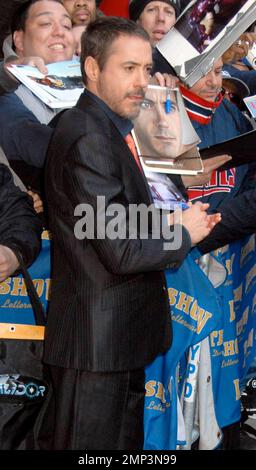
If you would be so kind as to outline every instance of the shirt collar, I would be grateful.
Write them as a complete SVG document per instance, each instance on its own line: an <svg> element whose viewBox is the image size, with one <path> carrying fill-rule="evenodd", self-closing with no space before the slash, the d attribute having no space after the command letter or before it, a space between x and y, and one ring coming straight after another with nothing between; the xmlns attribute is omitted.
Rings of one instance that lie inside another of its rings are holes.
<svg viewBox="0 0 256 470"><path fill-rule="evenodd" d="M123 137L126 137L131 131L133 127L133 124L131 120L124 118L123 118L113 111L110 108L106 103L93 93L86 89L83 92L96 102L101 109L106 113L109 118L114 124Z"/></svg>

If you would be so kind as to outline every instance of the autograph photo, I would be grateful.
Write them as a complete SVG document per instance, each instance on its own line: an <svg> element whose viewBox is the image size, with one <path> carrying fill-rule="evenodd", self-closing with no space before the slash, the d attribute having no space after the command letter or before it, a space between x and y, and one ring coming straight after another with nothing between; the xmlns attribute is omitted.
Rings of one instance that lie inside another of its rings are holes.
<svg viewBox="0 0 256 470"><path fill-rule="evenodd" d="M196 174L202 170L202 162L197 147L199 140L198 136L194 130L187 115L182 98L178 89L171 89L164 87L150 85L141 106L141 110L139 115L134 121L134 136L141 162L144 169L153 172L165 173Z"/></svg>

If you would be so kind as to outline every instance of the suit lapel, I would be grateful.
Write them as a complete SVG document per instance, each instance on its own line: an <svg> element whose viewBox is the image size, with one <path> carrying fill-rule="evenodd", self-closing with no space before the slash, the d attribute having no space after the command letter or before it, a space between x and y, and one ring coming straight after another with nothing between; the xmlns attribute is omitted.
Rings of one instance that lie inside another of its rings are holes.
<svg viewBox="0 0 256 470"><path fill-rule="evenodd" d="M118 134L120 140L120 136L122 140L123 141L119 144L122 145L123 149L122 155L125 160L125 164L129 166L133 175L134 175L134 179L137 180L141 190L143 190L146 203L149 204L153 203L153 201L148 183L146 178L144 172L142 173L138 167L133 155L124 139L120 135L119 131L115 128L115 129Z"/></svg>
<svg viewBox="0 0 256 470"><path fill-rule="evenodd" d="M134 177L134 182L138 184L145 200L145 204L149 204L153 203L153 201L148 183L146 178L144 174L140 171L136 162L133 155L124 139L115 125L104 110L89 96L83 93L80 97L76 106L82 111L86 111L90 107L96 110L100 121L104 126L104 121L109 123L112 133L113 138L116 142L117 147L120 147L120 154L118 150L118 155L122 155L118 158L124 158L125 164L129 166Z"/></svg>

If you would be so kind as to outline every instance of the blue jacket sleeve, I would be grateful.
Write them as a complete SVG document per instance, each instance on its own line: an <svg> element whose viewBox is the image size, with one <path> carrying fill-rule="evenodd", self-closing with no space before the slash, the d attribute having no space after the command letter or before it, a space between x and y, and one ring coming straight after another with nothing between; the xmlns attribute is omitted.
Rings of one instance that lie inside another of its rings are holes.
<svg viewBox="0 0 256 470"><path fill-rule="evenodd" d="M13 78L7 73L6 72L4 68L4 60L1 60L0 63L0 95L7 92L11 92L16 90L19 85L19 82Z"/></svg>
<svg viewBox="0 0 256 470"><path fill-rule="evenodd" d="M52 132L51 128L46 125L40 123L31 111L29 111L19 98L13 93L7 93L0 96L0 145L3 149L8 160L23 160L28 164L40 168L44 167L46 152Z"/></svg>

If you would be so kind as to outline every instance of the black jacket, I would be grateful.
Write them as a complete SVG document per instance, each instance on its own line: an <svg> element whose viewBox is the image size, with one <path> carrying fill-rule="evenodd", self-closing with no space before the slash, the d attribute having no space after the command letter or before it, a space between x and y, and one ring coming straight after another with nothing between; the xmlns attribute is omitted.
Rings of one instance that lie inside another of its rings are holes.
<svg viewBox="0 0 256 470"><path fill-rule="evenodd" d="M243 238L248 235L256 232L256 189L251 189L253 190L246 191L221 205L217 210L221 213L222 217L221 221L213 230L210 235L197 245L202 254L207 253L220 247Z"/></svg>
<svg viewBox="0 0 256 470"><path fill-rule="evenodd" d="M0 244L7 246L15 251L18 250L22 256L26 265L30 265L34 260L38 254L40 247L41 234L42 228L40 220L33 208L32 199L24 192L14 185L11 173L7 166L0 164L0 216L1 220L0 227Z"/></svg>
<svg viewBox="0 0 256 470"><path fill-rule="evenodd" d="M78 220L74 215L75 208L81 203L88 204L96 210L96 196L105 195L107 207L112 203L148 205L152 202L147 184L139 170L123 138L109 118L90 97L82 95L76 107L61 116L49 147L46 169L46 192L49 206L50 224L53 235L54 254L53 259L53 278L45 344L45 362L57 366L97 371L128 370L145 366L170 345L170 318L168 298L163 270L169 265L178 267L190 250L190 236L183 228L183 241L179 250L163 251L163 240L101 239L77 239L74 235L74 226ZM221 208L223 220L205 240L198 245L202 253L206 253L227 243L254 231L256 227L256 190L243 194ZM114 217L107 216L106 225ZM88 224L95 223L93 216Z"/></svg>
<svg viewBox="0 0 256 470"><path fill-rule="evenodd" d="M83 94L76 107L61 116L49 147L46 168L46 193L49 206L50 226L53 236L53 277L45 345L45 362L57 366L97 371L129 370L145 366L170 345L170 324L169 305L163 270L169 263L178 267L190 249L191 244L188 232L183 228L183 243L180 249L166 252L163 248L163 239L137 239L111 240L108 236L104 239L78 240L74 235L74 226L78 219L74 217L75 207L81 203L86 203L96 210L96 199L98 195L105 196L107 208L111 203L120 203L127 208L129 204L141 204L150 205L152 201L148 186L122 136L105 112L89 97ZM114 217L107 216L106 225Z"/></svg>

